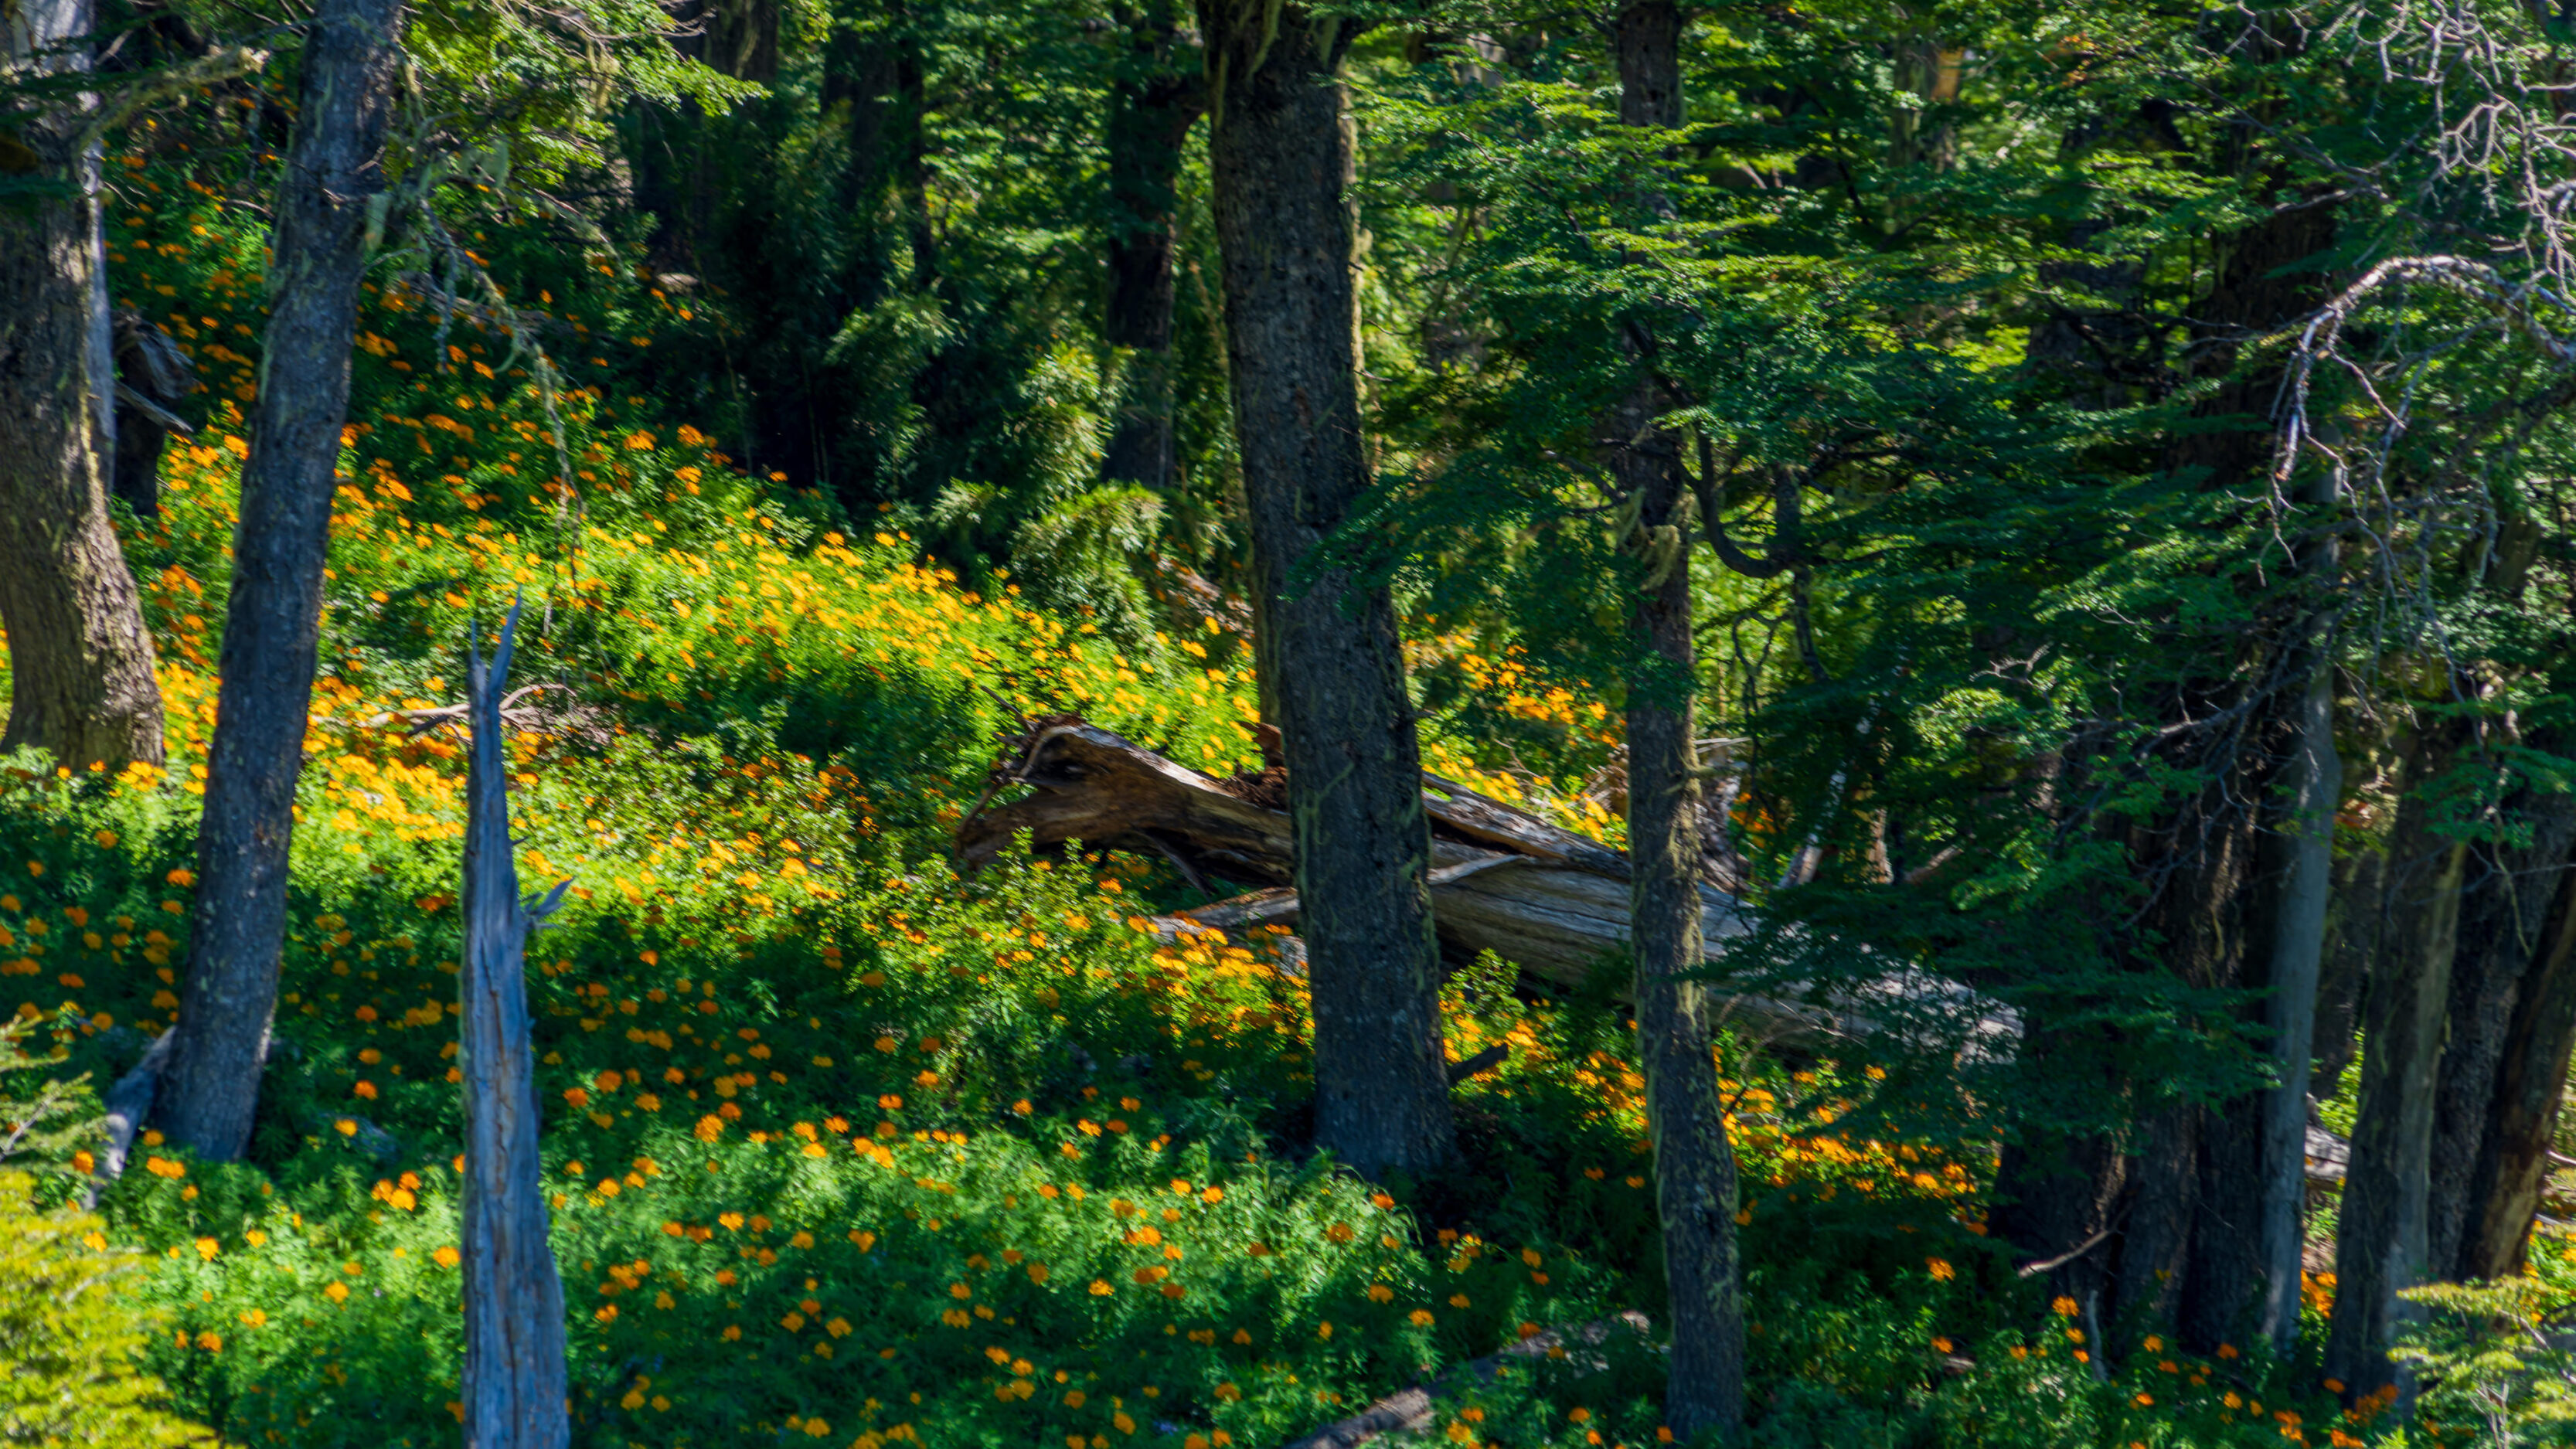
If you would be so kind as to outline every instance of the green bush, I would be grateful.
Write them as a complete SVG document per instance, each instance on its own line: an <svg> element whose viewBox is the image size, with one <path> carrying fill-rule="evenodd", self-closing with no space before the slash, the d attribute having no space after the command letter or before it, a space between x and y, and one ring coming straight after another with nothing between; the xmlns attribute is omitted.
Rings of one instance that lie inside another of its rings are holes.
<svg viewBox="0 0 2576 1449"><path fill-rule="evenodd" d="M136 1253L107 1243L102 1218L65 1207L41 1208L36 1203L37 1178L24 1171L0 1171L0 1444L131 1449L213 1442L208 1432L172 1414L164 1384L139 1366L138 1357L155 1332L159 1315L146 1310L135 1295Z"/></svg>

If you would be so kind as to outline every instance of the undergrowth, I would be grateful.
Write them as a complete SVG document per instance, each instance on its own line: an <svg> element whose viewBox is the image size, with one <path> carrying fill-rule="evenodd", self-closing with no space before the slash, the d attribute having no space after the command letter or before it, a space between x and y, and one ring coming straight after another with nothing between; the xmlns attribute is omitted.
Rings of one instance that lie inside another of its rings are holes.
<svg viewBox="0 0 2576 1449"><path fill-rule="evenodd" d="M1463 1161L1442 1177L1370 1187L1311 1151L1304 990L1258 936L1157 938L1147 920L1176 888L1157 864L1118 856L1013 857L971 880L950 869L946 838L1022 717L1074 711L1211 773L1255 765L1248 649L1222 632L1122 650L1089 623L962 590L891 516L859 521L734 471L714 442L616 383L715 323L606 258L558 257L508 235L477 239L537 293L547 340L594 379L549 409L497 322L438 312L391 277L371 284L336 516L277 1027L249 1161L205 1164L147 1136L87 1252L149 1254L140 1304L160 1319L147 1367L227 1443L410 1449L453 1439L459 1386L456 1027L459 742L417 712L454 702L465 635L524 599L523 675L545 712L512 742L522 876L575 884L529 961L555 1250L572 1307L572 1408L581 1445L1274 1445L1404 1385L1557 1329L1661 1316L1660 1267L1636 1061L1608 991L1530 999L1491 961L1450 983L1451 1056L1503 1040L1509 1056L1459 1089ZM1877 1088L1862 1065L1783 1061L1730 1045L1724 1058L1743 1163L1755 1443L1859 1445L2355 1443L2369 1429L2296 1374L2248 1354L2189 1360L2142 1335L2106 1349L2023 1282L1981 1229L1989 1144L1837 1125ZM124 182L116 276L208 371L205 426L167 459L162 515L121 521L158 645L172 744L168 768L75 776L18 756L0 802L0 973L65 1076L104 1082L133 1063L175 1010L245 405L254 394L258 241L172 147ZM1615 1327L1455 1383L1437 1431L1458 1444L1640 1445L1662 1440L1654 1336ZM1525 687L1511 662L1452 654L1452 671L1580 764L1609 740L1600 711ZM1607 835L1612 823L1575 780L1435 734L1434 766Z"/></svg>

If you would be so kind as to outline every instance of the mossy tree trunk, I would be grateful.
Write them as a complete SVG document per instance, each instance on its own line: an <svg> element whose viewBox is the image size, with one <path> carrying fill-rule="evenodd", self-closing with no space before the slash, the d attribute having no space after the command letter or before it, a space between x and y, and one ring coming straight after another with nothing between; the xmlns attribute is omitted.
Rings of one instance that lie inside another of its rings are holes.
<svg viewBox="0 0 2576 1449"><path fill-rule="evenodd" d="M1635 997L1671 1322L1665 1421L1679 1437L1734 1429L1742 1420L1744 1387L1744 1335L1736 1235L1738 1183L1713 1052L1708 988L1687 978L1706 962L1700 893L1701 793L1697 769L1691 548L1693 497L1675 433L1656 424L1669 399L1633 355L1638 378L1630 394L1602 420L1609 465L1620 491L1638 499L1637 526L1629 541L1645 577L1630 617L1631 669L1625 715ZM1682 123L1681 14L1673 0L1643 0L1619 11L1613 38L1621 84L1620 120L1626 126L1674 129ZM1640 196L1642 211L1669 211L1661 197Z"/></svg>
<svg viewBox="0 0 2576 1449"><path fill-rule="evenodd" d="M370 201L384 188L381 166L404 15L402 0L325 0L307 29L299 112L278 205L269 282L270 314L235 535L234 577L220 655L220 683L200 835L192 950L162 1113L171 1137L213 1159L237 1158L248 1146L275 999L285 924L294 806L317 654L327 533L345 413Z"/></svg>
<svg viewBox="0 0 2576 1449"><path fill-rule="evenodd" d="M1317 1141L1364 1175L1421 1171L1447 1158L1454 1142L1438 1011L1438 972L1428 889L1429 831L1419 792L1419 752L1391 593L1329 568L1307 585L1297 574L1371 481L1359 413L1351 176L1355 143L1336 69L1355 22L1253 0L1203 0L1200 29L1210 55L1211 178L1223 273L1230 379L1261 613L1259 659L1276 681L1312 985Z"/></svg>
<svg viewBox="0 0 2576 1449"><path fill-rule="evenodd" d="M6 627L12 699L0 750L37 745L67 767L163 760L163 722L151 641L107 511L114 452L114 381L101 228L100 150L83 139L97 99L84 94L37 112L13 132L0 164L12 178L55 182L62 194L17 195L0 205L0 627ZM87 70L94 8L90 0L28 0L0 12L0 63L13 75Z"/></svg>

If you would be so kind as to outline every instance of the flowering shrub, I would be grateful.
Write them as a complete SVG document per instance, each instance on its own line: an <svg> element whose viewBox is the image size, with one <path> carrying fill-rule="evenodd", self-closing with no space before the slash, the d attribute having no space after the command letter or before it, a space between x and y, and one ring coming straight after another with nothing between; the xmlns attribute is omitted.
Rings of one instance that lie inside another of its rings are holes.
<svg viewBox="0 0 2576 1449"><path fill-rule="evenodd" d="M243 1443L377 1448L452 1443L459 1392L455 870L463 823L459 742L420 713L453 702L463 634L524 598L522 682L545 686L511 745L522 875L575 886L529 960L554 1240L570 1310L576 1441L596 1445L1275 1445L1414 1380L1561 1326L1662 1309L1650 1153L1631 1039L1606 992L1532 1002L1490 961L1451 979L1445 999L1451 1057L1510 1049L1458 1092L1464 1162L1439 1177L1372 1190L1307 1155L1307 1003L1260 933L1158 940L1147 923L1165 868L1118 854L1018 858L960 882L944 848L1017 714L1074 711L1219 774L1256 762L1240 640L1104 641L1093 623L966 591L888 514L860 523L735 471L712 438L609 386L642 348L689 345L706 320L599 259L569 258L520 321L438 311L396 284L369 293L342 469L273 1055L249 1164L204 1164L147 1134L104 1207L100 1243L148 1254L155 1368L186 1411ZM1863 1064L1793 1068L1729 1047L1759 1435L1771 1443L2134 1444L2325 1442L2322 1398L2273 1388L2288 1370L2132 1348L2099 1380L2087 1330L2049 1312L1981 1234L1990 1144L1860 1123L1879 1081ZM213 201L176 148L128 180L116 221L117 286L191 349L213 388L207 425L167 458L162 516L124 522L161 658L169 766L75 776L22 754L0 776L0 982L68 1076L126 1068L175 1011L245 406L255 393L257 235ZM1443 1402L1442 1442L1585 1445L1657 1443L1661 1361L1648 1341L1614 1333L1595 1348L1528 1355ZM1579 770L1608 758L1605 713L1531 681L1518 663L1443 646L1467 685ZM1613 840L1616 822L1575 777L1480 767L1472 737L1434 735L1433 765ZM530 327L587 383L548 403L503 326Z"/></svg>

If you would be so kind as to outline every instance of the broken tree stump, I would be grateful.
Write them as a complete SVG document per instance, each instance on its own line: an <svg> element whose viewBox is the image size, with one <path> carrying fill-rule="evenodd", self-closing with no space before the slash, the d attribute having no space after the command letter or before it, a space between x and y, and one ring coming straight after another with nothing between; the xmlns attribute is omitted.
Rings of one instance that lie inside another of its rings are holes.
<svg viewBox="0 0 2576 1449"><path fill-rule="evenodd" d="M540 1112L533 1083L530 1019L524 983L524 939L559 902L568 880L541 902L522 902L509 832L507 735L501 708L519 608L514 602L487 668L470 634L467 641L468 813L460 889L467 931L460 987L464 1005L460 1062L466 1121L465 1180L463 1186L464 1319L463 1422L466 1449L566 1449L569 1443L564 1297L550 1245L539 1155Z"/></svg>

